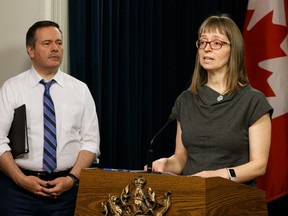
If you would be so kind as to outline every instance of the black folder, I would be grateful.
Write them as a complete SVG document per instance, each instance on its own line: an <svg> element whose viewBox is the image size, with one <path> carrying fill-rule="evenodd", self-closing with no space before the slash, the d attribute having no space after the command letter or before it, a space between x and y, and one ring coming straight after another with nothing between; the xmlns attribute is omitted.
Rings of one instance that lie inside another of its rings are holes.
<svg viewBox="0 0 288 216"><path fill-rule="evenodd" d="M10 141L9 145L11 149L11 152L14 158L18 158L29 152L28 138L27 133L26 110L26 108L25 104L24 104L14 110L14 116L8 136L8 137Z"/></svg>

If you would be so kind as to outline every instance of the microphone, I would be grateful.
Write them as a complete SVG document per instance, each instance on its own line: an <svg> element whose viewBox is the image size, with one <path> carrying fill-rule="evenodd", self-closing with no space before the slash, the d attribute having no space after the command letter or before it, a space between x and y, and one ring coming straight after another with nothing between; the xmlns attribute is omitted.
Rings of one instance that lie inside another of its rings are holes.
<svg viewBox="0 0 288 216"><path fill-rule="evenodd" d="M152 172L152 165L154 157L153 146L154 141L161 133L167 126L170 123L175 120L176 120L176 115L175 113L171 113L168 120L165 124L154 136L150 142L150 146L148 151L147 154L147 172L150 173Z"/></svg>

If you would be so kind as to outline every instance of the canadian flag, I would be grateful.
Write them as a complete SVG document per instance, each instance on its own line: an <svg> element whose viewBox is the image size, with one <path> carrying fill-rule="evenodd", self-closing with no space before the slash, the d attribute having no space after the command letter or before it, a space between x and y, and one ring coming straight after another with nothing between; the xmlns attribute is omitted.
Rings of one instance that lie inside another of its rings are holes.
<svg viewBox="0 0 288 216"><path fill-rule="evenodd" d="M274 110L272 122L272 140L268 165L265 176L257 179L258 187L266 191L267 201L269 202L288 194L288 55L288 29L287 25L288 19L288 0L249 0L243 34L246 56L246 68L251 85L264 93Z"/></svg>

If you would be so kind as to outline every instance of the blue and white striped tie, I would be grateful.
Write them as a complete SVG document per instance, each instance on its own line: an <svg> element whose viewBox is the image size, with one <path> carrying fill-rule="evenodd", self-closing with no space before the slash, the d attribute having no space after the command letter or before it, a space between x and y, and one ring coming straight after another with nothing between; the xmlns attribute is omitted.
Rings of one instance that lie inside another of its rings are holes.
<svg viewBox="0 0 288 216"><path fill-rule="evenodd" d="M43 169L50 173L54 170L55 170L57 165L56 158L56 149L57 145L56 134L56 119L54 107L54 104L51 97L50 92L49 90L52 84L56 82L55 80L51 80L50 82L45 83L43 79L39 82L44 85L45 89L43 98L44 122L44 142L43 163Z"/></svg>

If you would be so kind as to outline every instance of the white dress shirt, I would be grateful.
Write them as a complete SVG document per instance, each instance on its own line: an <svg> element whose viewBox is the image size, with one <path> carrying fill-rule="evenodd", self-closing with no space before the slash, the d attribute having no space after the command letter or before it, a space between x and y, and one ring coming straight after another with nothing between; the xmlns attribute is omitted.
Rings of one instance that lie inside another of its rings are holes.
<svg viewBox="0 0 288 216"><path fill-rule="evenodd" d="M100 140L98 120L95 104L92 96L86 84L63 72L59 69L53 79L57 82L50 87L50 93L55 106L57 134L57 171L65 170L73 167L78 155L79 151L86 150L95 153L97 158L100 154ZM6 81L1 88L0 93L0 155L7 151L11 150L8 144L9 140L7 136L13 119L14 109L26 103L26 108L28 135L29 153L15 160L18 165L24 169L38 171L43 171L42 165L43 157L43 98L44 86L38 82L43 78L32 68Z"/></svg>

